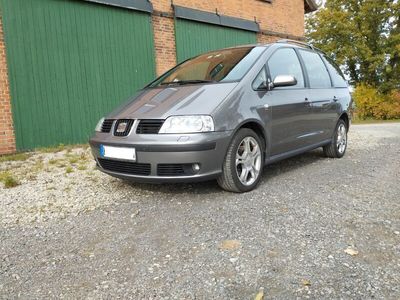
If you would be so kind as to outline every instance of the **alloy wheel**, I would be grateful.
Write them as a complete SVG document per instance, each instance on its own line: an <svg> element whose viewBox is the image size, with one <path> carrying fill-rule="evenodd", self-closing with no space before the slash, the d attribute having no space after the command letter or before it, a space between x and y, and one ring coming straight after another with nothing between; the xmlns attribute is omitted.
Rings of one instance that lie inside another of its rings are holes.
<svg viewBox="0 0 400 300"><path fill-rule="evenodd" d="M260 146L255 138L247 136L240 143L237 150L236 155L236 169L237 175L240 181L243 185L248 186L252 185L257 179L260 173L262 165L262 156Z"/></svg>
<svg viewBox="0 0 400 300"><path fill-rule="evenodd" d="M347 133L346 128L344 124L340 124L337 130L337 138L336 145L339 153L342 154L343 154L346 149L347 145Z"/></svg>

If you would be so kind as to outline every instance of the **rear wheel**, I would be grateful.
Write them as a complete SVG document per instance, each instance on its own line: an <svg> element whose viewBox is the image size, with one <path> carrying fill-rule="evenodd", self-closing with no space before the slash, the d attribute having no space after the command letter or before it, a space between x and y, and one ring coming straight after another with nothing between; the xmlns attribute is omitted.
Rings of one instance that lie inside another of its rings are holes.
<svg viewBox="0 0 400 300"><path fill-rule="evenodd" d="M238 193L250 191L256 187L261 177L264 165L264 155L263 144L259 136L252 129L243 128L237 132L232 140L227 152L223 165L223 171L221 175L218 179L218 184L225 190Z"/></svg>
<svg viewBox="0 0 400 300"><path fill-rule="evenodd" d="M347 147L347 127L345 122L341 119L340 119L337 124L332 142L328 145L323 147L324 153L327 157L334 158L339 158L343 157L346 151Z"/></svg>

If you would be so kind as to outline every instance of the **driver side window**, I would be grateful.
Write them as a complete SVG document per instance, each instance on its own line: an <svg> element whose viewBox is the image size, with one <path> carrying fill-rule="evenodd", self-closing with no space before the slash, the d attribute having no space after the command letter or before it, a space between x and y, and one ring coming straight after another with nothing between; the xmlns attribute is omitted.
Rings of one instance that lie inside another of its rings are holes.
<svg viewBox="0 0 400 300"><path fill-rule="evenodd" d="M279 75L289 75L294 76L297 80L297 85L288 88L301 88L305 87L303 74L301 66L295 50L291 48L284 48L278 50L272 55L267 64L268 66L272 81Z"/></svg>

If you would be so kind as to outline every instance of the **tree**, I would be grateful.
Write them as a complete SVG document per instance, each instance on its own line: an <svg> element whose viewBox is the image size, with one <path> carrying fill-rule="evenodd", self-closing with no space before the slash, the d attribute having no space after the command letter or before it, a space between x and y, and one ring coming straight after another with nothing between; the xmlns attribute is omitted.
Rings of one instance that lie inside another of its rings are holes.
<svg viewBox="0 0 400 300"><path fill-rule="evenodd" d="M307 18L306 23L306 36L308 41L325 52L340 64L350 79L350 83L354 85L364 83L375 87L384 92L400 88L400 1L396 0L327 0L325 6Z"/></svg>

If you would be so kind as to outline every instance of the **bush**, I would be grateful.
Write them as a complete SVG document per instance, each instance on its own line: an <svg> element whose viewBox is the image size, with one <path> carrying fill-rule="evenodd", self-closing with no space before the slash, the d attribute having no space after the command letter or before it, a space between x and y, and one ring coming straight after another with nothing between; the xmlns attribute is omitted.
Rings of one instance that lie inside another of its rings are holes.
<svg viewBox="0 0 400 300"><path fill-rule="evenodd" d="M386 120L389 119L400 119L400 91L394 91L390 93L386 94L381 93L375 88L367 85L361 84L355 90L353 95L356 106L356 113L358 118L363 119L367 119L369 118Z"/></svg>

